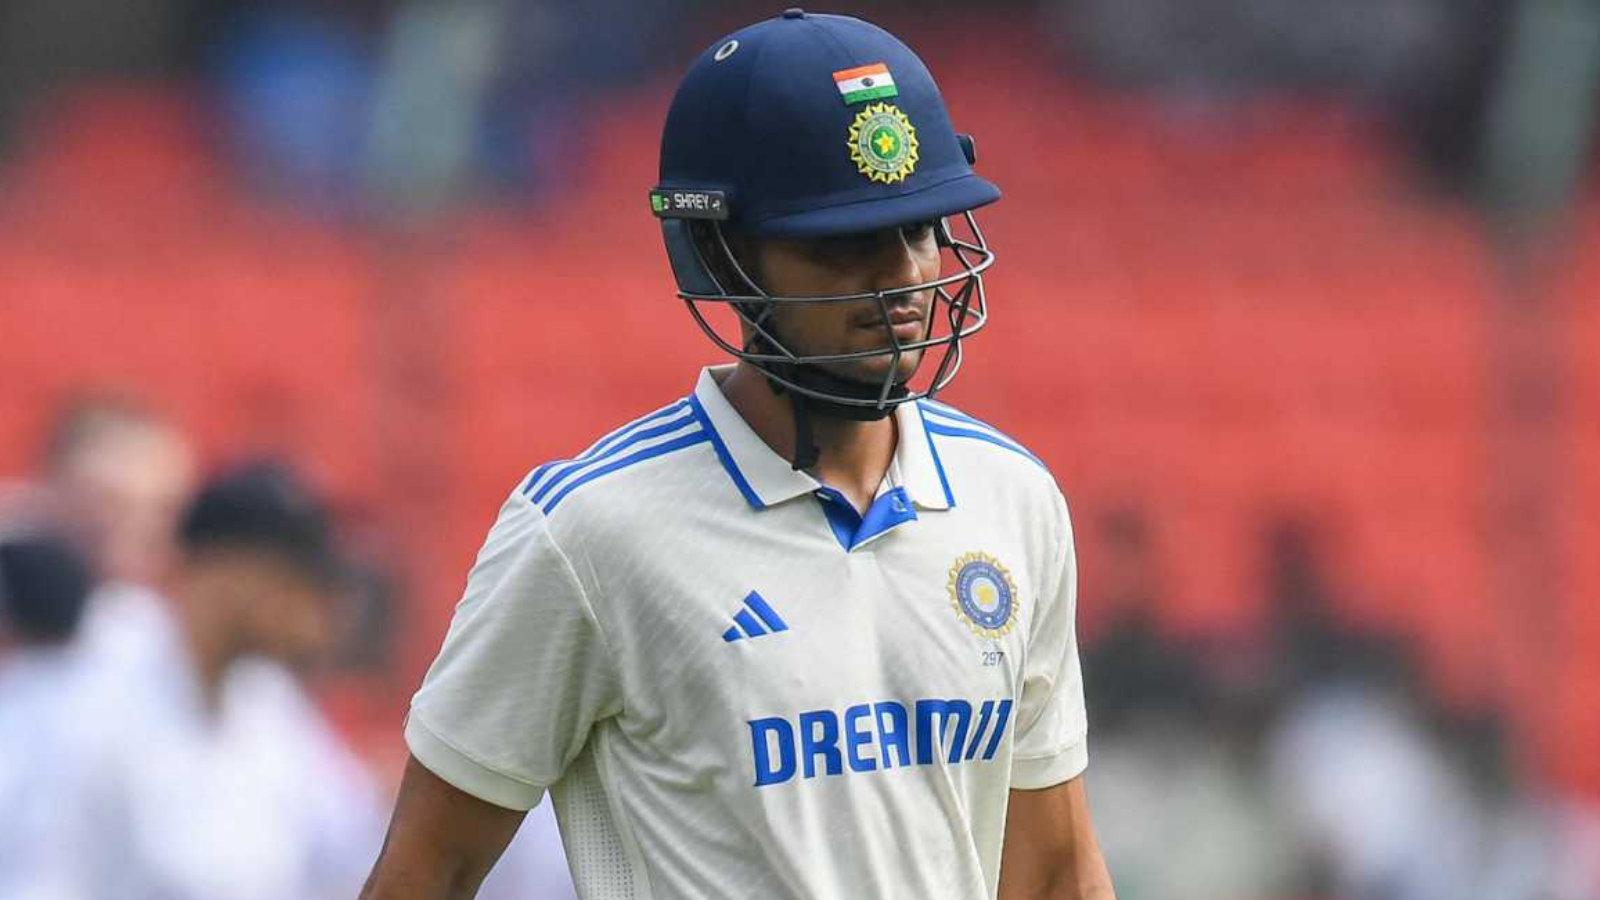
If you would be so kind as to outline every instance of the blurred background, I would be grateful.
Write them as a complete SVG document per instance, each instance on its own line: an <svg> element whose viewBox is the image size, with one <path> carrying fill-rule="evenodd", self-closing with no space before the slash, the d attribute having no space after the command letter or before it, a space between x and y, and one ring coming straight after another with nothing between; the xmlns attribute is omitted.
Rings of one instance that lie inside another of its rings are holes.
<svg viewBox="0 0 1600 900"><path fill-rule="evenodd" d="M983 3L862 1L846 9L890 28L923 54L1005 200L980 216L1000 260L989 280L994 319L947 398L1025 442L1050 464L1074 508L1082 573L1080 623L1094 739L1090 794L1122 900L1593 900L1600 897L1600 602L1600 256L1600 4L1585 0L987 0ZM400 724L499 503L525 472L688 390L713 353L680 307L646 201L668 98L682 69L720 34L781 8L710 0L327 0L316 2L9 0L0 5L0 546L0 777L0 899L352 897L372 860L403 755ZM485 897L570 897L552 824L536 811ZM193 637L188 655L157 652L174 633ZM94 883L82 861L98 854L112 877Z"/></svg>

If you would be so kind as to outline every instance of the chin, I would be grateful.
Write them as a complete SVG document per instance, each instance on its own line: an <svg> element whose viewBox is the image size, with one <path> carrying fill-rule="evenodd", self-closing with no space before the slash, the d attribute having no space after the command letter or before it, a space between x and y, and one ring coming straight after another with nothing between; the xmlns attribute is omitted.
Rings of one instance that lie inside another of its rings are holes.
<svg viewBox="0 0 1600 900"><path fill-rule="evenodd" d="M896 367L891 357L875 358L854 364L848 372L838 373L850 379L876 385L881 383L892 367L895 369L896 380L901 383L908 382L916 373L920 366L924 350L906 352Z"/></svg>

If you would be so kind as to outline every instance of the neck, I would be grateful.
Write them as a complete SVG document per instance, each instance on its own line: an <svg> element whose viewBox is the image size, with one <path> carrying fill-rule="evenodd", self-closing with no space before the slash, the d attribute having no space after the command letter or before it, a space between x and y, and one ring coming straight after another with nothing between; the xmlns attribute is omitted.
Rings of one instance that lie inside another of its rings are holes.
<svg viewBox="0 0 1600 900"><path fill-rule="evenodd" d="M202 700L209 713L218 709L222 683L235 655L234 648L220 622L216 621L216 610L208 608L209 604L195 601L193 597L180 590L176 592L177 609L180 619L180 633L187 649L202 696Z"/></svg>
<svg viewBox="0 0 1600 900"><path fill-rule="evenodd" d="M822 482L841 491L862 511L870 505L894 456L898 438L893 415L874 421L844 420L818 416L812 419L813 440L819 451L818 463L814 473ZM741 362L721 384L724 396L757 435L775 452L792 463L795 452L795 434L791 396L775 393L766 377L753 366Z"/></svg>

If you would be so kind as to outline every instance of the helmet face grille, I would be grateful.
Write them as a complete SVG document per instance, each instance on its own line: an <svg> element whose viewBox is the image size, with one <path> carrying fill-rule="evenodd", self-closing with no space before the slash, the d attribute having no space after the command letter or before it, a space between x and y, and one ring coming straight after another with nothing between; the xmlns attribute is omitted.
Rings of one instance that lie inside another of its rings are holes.
<svg viewBox="0 0 1600 900"><path fill-rule="evenodd" d="M956 271L927 282L867 293L812 296L789 296L769 294L740 265L719 223L708 223L715 239L707 250L717 258L708 260L696 242L678 242L677 255L693 252L694 260L674 259L674 269L696 266L703 277L693 281L712 290L677 292L702 330L722 350L760 370L776 385L800 395L846 408L883 411L899 404L937 395L954 379L962 365L962 341L987 325L988 315L983 275L995 260L980 230L974 212L962 213L963 235L958 237L946 219L938 223L941 252ZM774 315L786 306L821 304L863 304L876 303L883 315L884 343L878 348L845 353L804 354L786 344L775 326ZM932 291L934 299L922 337L913 341L900 341L888 321L895 298ZM890 360L882 379L874 384L842 377L835 371L841 365L872 359ZM900 377L901 363L908 354L922 355L913 377ZM742 288L722 283L728 273L742 283ZM718 305L732 312L732 316L716 314Z"/></svg>

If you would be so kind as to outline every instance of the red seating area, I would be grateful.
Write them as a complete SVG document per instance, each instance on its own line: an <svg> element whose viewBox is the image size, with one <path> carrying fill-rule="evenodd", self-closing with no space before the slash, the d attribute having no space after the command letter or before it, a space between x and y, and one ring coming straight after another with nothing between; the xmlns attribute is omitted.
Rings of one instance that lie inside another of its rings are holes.
<svg viewBox="0 0 1600 900"><path fill-rule="evenodd" d="M1340 108L1260 108L1225 122L1179 117L1151 103L1096 95L1058 77L1043 55L1021 54L1001 68L951 55L944 76L959 125L979 135L981 165L1009 194L983 221L1001 259L990 284L995 323L977 342L950 401L1003 426L1049 461L1079 513L1086 632L1107 614L1096 602L1096 512L1133 503L1150 513L1164 560L1167 624L1179 634L1248 628L1261 621L1264 523L1282 514L1320 522L1350 620L1415 636L1424 646L1434 684L1456 702L1510 704L1545 772L1600 793L1600 697L1600 622L1600 562L1583 551L1599 542L1600 470L1600 311L1600 254L1584 253L1562 275L1555 333L1567 339L1571 414L1555 428L1564 497L1550 555L1559 565L1560 602L1496 596L1489 487L1501 480L1491 425L1494 266L1480 226L1464 210L1412 193L1380 133ZM424 234L386 234L328 224L243 193L209 150L204 118L187 98L164 91L89 93L41 123L0 181L0 473L25 471L41 425L64 394L89 386L132 386L174 410L214 458L279 447L307 461L347 501L395 522L423 608L411 624L406 680L429 658L474 551L500 500L525 470L690 387L696 366L715 359L676 301L644 199L667 93L659 85L608 101L592 123L580 190L528 214L475 208ZM1510 634L1530 617L1549 621L1557 645L1533 654ZM1600 210L1589 204L1584 247L1600 241Z"/></svg>

